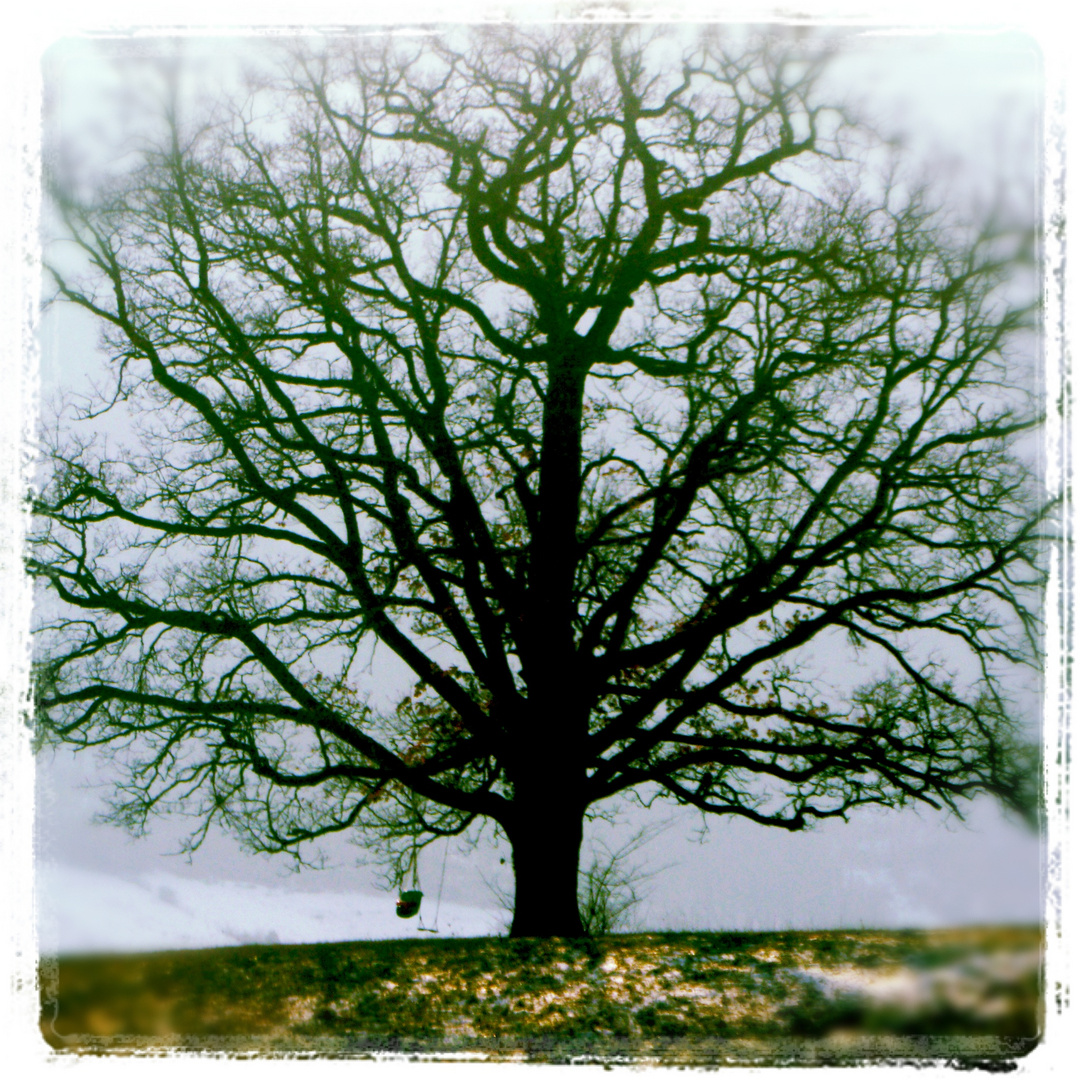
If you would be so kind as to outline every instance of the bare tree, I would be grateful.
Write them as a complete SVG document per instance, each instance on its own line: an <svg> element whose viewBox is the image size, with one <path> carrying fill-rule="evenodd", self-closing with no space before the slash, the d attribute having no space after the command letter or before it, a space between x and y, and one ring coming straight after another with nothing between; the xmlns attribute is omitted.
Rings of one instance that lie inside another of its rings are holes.
<svg viewBox="0 0 1080 1080"><path fill-rule="evenodd" d="M101 320L109 383L83 420L122 414L140 435L132 450L65 429L53 442L29 566L53 599L39 626L35 716L43 741L122 747L128 769L114 799L115 818L136 828L170 805L199 817L193 844L218 820L258 851L286 851L346 829L401 860L411 846L493 821L513 846L515 936L579 935L577 892L583 821L590 809L630 792L795 831L866 804L948 807L985 791L1031 813L1037 755L1003 688L1008 669L1037 663L1040 560L1048 508L1019 449L1040 418L1019 372L1032 364L1031 304L1015 300L1025 245L1001 227L963 228L886 170L866 134L816 97L821 58L777 38L680 40L599 25L307 49L200 128L166 109L167 135L110 185L82 195L54 175L52 201L89 267L81 276L53 268L58 296ZM363 669L375 649L410 672L411 689L393 709L371 703Z"/></svg>
<svg viewBox="0 0 1080 1080"><path fill-rule="evenodd" d="M605 935L630 928L633 913L646 898L648 882L670 868L670 864L651 868L635 858L641 850L667 830L671 823L662 821L641 827L621 844L614 848L602 839L596 839L579 874L578 906L585 932L589 935Z"/></svg>

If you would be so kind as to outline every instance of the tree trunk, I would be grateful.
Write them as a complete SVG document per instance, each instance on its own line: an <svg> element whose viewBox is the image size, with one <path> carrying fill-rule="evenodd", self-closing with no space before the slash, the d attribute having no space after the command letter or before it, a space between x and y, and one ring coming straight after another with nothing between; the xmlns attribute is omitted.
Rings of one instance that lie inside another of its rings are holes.
<svg viewBox="0 0 1080 1080"><path fill-rule="evenodd" d="M552 804L560 798L557 791L551 790L544 805L538 805L534 814L522 813L514 828L507 830L512 845L515 882L515 898L510 937L557 937L572 938L585 936L577 901L578 866L583 832L583 814Z"/></svg>

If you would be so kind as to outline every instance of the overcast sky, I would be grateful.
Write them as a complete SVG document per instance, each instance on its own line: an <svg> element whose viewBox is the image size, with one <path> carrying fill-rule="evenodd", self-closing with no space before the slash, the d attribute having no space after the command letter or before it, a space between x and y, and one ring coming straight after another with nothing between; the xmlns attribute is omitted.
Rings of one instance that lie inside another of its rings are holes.
<svg viewBox="0 0 1080 1080"><path fill-rule="evenodd" d="M589 833L615 847L647 822L666 821L666 829L636 857L645 870L653 871L638 919L650 928L768 929L837 926L926 926L1040 919L1043 901L1039 841L985 801L975 804L966 826L935 812L856 812L850 824L827 822L809 834L791 834L738 820L714 819L699 844L700 815L662 806L650 817L629 816L616 828L599 821ZM907 152L925 161L935 177L965 199L991 199L1004 183L1011 200L1031 199L1036 186L1041 61L1034 43L1020 36L892 36L853 33L830 78L891 132L905 137ZM72 890L88 887L76 870L130 882L165 873L194 882L259 884L281 897L281 908L264 925L280 940L300 939L302 918L295 893L343 893L376 889L376 869L355 866L359 851L343 841L326 844L332 869L290 874L286 861L246 856L230 838L214 835L189 862L172 855L184 831L165 819L144 839L134 840L115 828L91 824L110 782L102 762L64 751L40 759L39 856L59 869L43 882L43 898L62 920ZM86 42L73 42L55 54L46 69L48 86L75 138L99 122L106 130L116 117L103 113L109 71ZM59 387L73 389L93 373L95 332L78 318L55 312L42 323L42 400ZM505 852L483 842L471 853L449 845L444 899L464 907L497 908L493 890L510 886ZM427 894L435 894L444 851L441 843L426 853L421 869ZM204 51L210 66L230 49L220 41ZM144 921L137 943L148 948ZM1033 718L1039 707L1036 697L1028 697Z"/></svg>

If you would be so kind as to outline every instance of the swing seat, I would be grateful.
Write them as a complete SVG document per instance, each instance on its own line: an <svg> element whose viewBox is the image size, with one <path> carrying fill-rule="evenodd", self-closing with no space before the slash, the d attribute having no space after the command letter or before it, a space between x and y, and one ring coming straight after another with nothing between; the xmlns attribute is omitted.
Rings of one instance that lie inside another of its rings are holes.
<svg viewBox="0 0 1080 1080"><path fill-rule="evenodd" d="M423 893L419 890L408 890L401 893L396 905L396 916L403 919L411 918L419 913Z"/></svg>

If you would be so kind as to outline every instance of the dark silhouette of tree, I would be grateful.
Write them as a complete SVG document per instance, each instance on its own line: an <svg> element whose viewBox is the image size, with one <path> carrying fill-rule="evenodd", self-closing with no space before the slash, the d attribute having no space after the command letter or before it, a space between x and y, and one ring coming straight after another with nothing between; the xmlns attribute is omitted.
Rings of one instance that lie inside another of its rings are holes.
<svg viewBox="0 0 1080 1080"><path fill-rule="evenodd" d="M794 831L865 804L948 807L986 791L1031 814L1038 756L1009 702L1002 673L1037 659L1046 503L1020 451L1040 412L1024 390L1033 351L1031 303L1015 301L1026 240L998 227L964 228L887 170L885 152L815 94L822 57L776 37L696 40L590 26L503 31L303 51L197 129L167 107L167 135L88 194L53 174L53 206L88 263L78 274L54 267L58 295L100 318L108 360L101 398L82 418L121 417L127 435L59 433L40 490L30 570L45 585L36 669L36 721L43 741L123 748L114 817L135 828L169 805L198 818L193 844L218 820L258 851L289 851L334 831L357 830L401 870L411 846L493 821L513 846L515 936L580 934L576 897L583 824L589 809L630 791ZM371 701L366 666L406 668L411 689L393 709Z"/></svg>

